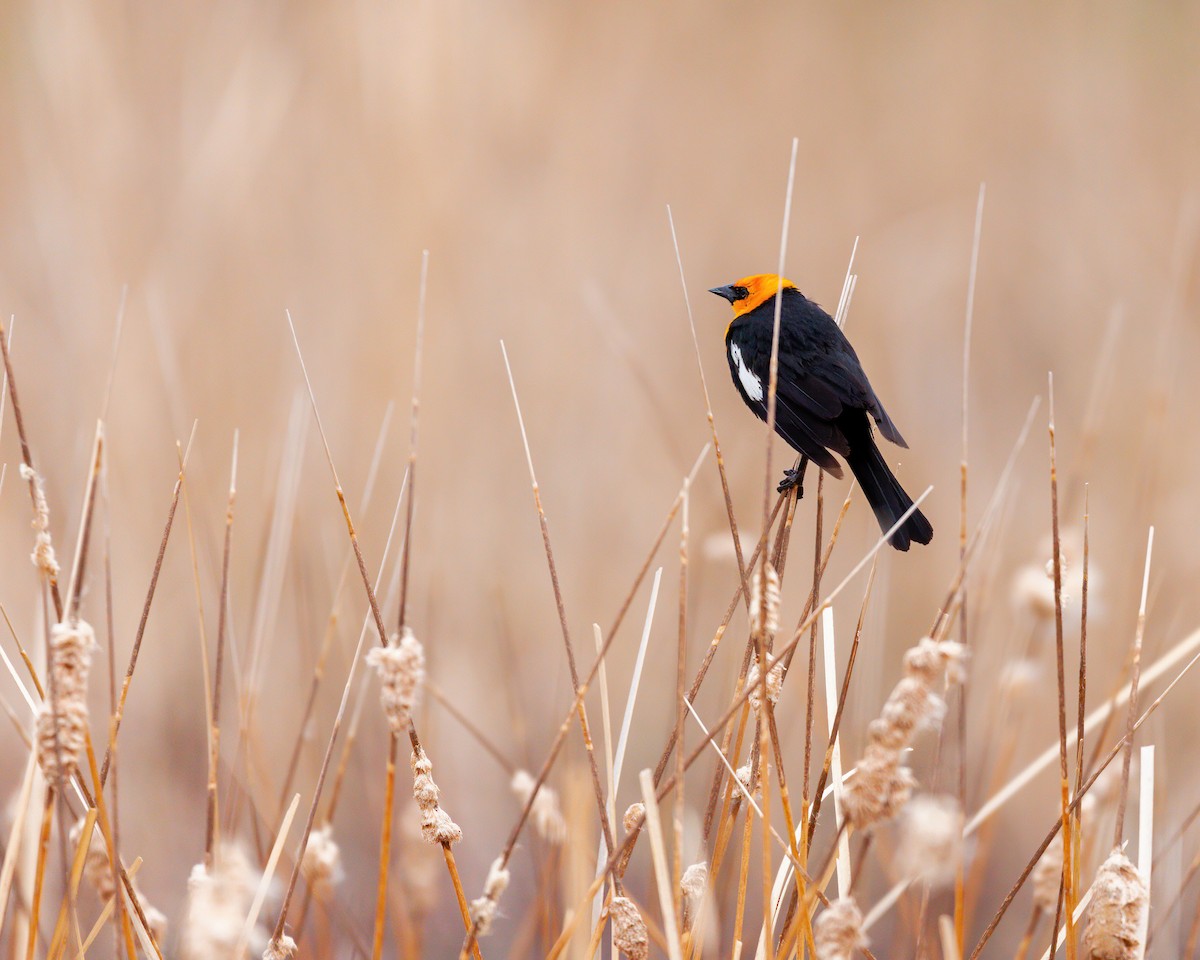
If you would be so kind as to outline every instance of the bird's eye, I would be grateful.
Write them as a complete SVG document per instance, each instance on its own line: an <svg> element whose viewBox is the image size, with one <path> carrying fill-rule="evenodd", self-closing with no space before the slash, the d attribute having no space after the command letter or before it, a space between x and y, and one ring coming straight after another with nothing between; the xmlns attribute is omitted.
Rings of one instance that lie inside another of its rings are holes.
<svg viewBox="0 0 1200 960"><path fill-rule="evenodd" d="M749 292L745 286L733 286L732 291L735 296L734 297L735 302L748 298Z"/></svg>

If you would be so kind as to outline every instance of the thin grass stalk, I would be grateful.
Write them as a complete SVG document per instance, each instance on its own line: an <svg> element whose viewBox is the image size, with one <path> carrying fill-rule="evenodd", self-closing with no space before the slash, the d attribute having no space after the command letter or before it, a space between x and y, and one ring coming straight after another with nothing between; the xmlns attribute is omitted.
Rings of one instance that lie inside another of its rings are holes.
<svg viewBox="0 0 1200 960"><path fill-rule="evenodd" d="M195 421L183 455L183 462L176 479L162 535L152 571L150 583L144 603L113 719L110 736L101 770L100 780L102 787L106 783L124 712L125 705L134 672L136 668L145 631L158 582L181 494L187 461L195 435L196 427Z"/></svg>
<svg viewBox="0 0 1200 960"><path fill-rule="evenodd" d="M32 507L36 516L38 509L37 477L34 471L34 463L26 431L9 350L9 340L2 320L0 320L0 353L3 359L7 391L12 403L14 420L17 428L23 463L29 467L27 481ZM56 620L62 620L63 606L56 574L45 569L44 573L54 608Z"/></svg>
<svg viewBox="0 0 1200 960"><path fill-rule="evenodd" d="M1074 926L1074 912L1076 901L1074 883L1076 871L1073 865L1074 843L1073 819L1070 812L1070 784L1068 762L1062 590L1062 564L1059 516L1053 384L1052 373L1048 379L1049 403L1049 442L1054 591L1060 774L1060 794L1063 840L1063 891L1062 898L1065 902L1066 926L1066 960L1075 960L1077 950ZM1052 943L1057 931L1057 921L1052 927Z"/></svg>
<svg viewBox="0 0 1200 960"><path fill-rule="evenodd" d="M680 279L706 410L706 415L712 437L712 445L720 479L727 517L734 546L740 584L740 590L748 613L750 606L749 581L733 507L731 494L723 457L720 446L705 373L676 230L670 205L666 207L671 235L679 271Z"/></svg>
<svg viewBox="0 0 1200 960"><path fill-rule="evenodd" d="M213 685L211 694L208 779L207 790L208 794L204 864L212 872L219 829L218 806L218 769L220 754L220 711L222 671L226 639L230 568L238 454L238 432L234 432L230 480L228 492L223 548L217 638Z"/></svg>
<svg viewBox="0 0 1200 960"><path fill-rule="evenodd" d="M1144 635L1150 566L1154 537L1154 527L1150 526L1148 534L1144 572L1132 653L1132 671L1124 753L1122 760L1121 792L1119 796L1116 820L1114 831L1114 848L1120 844L1124 833L1124 822L1127 804L1134 727L1133 722L1136 715L1138 691L1141 669L1141 654Z"/></svg>
<svg viewBox="0 0 1200 960"><path fill-rule="evenodd" d="M683 892L681 884L683 867L683 818L685 794L682 764L684 744L684 724L686 712L684 702L687 649L688 556L689 518L689 494L690 486L685 480L681 527L679 557L680 567L675 696L676 702L676 721L679 749L675 751L676 759L676 788L673 815L674 845L671 878L674 895L674 908L682 930L683 920Z"/></svg>

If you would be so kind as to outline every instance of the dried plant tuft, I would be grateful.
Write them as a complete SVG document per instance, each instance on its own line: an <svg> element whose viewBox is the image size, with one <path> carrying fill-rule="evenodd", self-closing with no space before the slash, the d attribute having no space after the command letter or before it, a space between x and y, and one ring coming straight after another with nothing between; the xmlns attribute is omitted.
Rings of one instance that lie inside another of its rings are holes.
<svg viewBox="0 0 1200 960"><path fill-rule="evenodd" d="M312 831L305 849L300 870L313 893L319 900L326 900L330 895L335 887L343 878L340 849L332 837L332 824L327 824L322 827Z"/></svg>
<svg viewBox="0 0 1200 960"><path fill-rule="evenodd" d="M491 864L485 884L483 896L472 901L470 907L470 915L479 936L486 935L490 930L498 910L498 902L500 897L508 887L510 880L510 873L505 867L502 858L498 858Z"/></svg>
<svg viewBox="0 0 1200 960"><path fill-rule="evenodd" d="M1084 936L1084 945L1088 956L1094 960L1134 960L1141 956L1141 932L1144 928L1144 914L1148 907L1148 892L1143 878L1132 862L1118 850L1114 850L1101 866L1094 882L1088 923Z"/></svg>
<svg viewBox="0 0 1200 960"><path fill-rule="evenodd" d="M614 943L617 949L632 960L645 960L649 956L647 927L636 906L632 901L624 897L614 897L609 907L609 911L613 925Z"/></svg>
<svg viewBox="0 0 1200 960"><path fill-rule="evenodd" d="M88 726L87 688L92 654L95 643L94 634L90 625L83 621L56 624L52 627L50 640L52 681L56 700L48 699L40 706L37 721L38 761L49 783L59 783L59 757L63 766L61 779L65 780L74 774L85 749Z"/></svg>
<svg viewBox="0 0 1200 960"><path fill-rule="evenodd" d="M1034 905L1043 913L1052 916L1058 911L1059 895L1062 887L1063 865L1063 851L1062 836L1059 832L1040 858L1031 875L1031 879Z"/></svg>
<svg viewBox="0 0 1200 960"><path fill-rule="evenodd" d="M392 732L399 733L407 728L425 676L425 660L422 646L409 627L404 627L399 635L393 633L389 638L386 646L376 647L369 651L366 657L367 664L375 669L381 680L381 704Z"/></svg>
<svg viewBox="0 0 1200 960"><path fill-rule="evenodd" d="M446 812L439 807L439 790L432 777L432 765L423 749L412 754L410 763L414 776L413 794L419 808L421 819L422 835L427 842L441 844L451 844L459 842L462 838L462 831Z"/></svg>
<svg viewBox="0 0 1200 960"><path fill-rule="evenodd" d="M682 922L684 931L690 931L693 927L699 914L707 890L708 880L708 864L702 861L689 865L683 873L680 881L682 896Z"/></svg>
<svg viewBox="0 0 1200 960"><path fill-rule="evenodd" d="M767 653L767 661L771 665L767 673L766 684L767 701L773 706L778 702L783 682L784 663ZM759 665L757 657L747 673L746 686L752 690L749 700L755 712L761 710L762 681L760 676Z"/></svg>
<svg viewBox="0 0 1200 960"><path fill-rule="evenodd" d="M181 940L181 955L190 960L232 960L255 895L259 878L242 848L233 844L222 844L218 851L211 872L202 863L194 866L188 881L188 893Z"/></svg>
<svg viewBox="0 0 1200 960"><path fill-rule="evenodd" d="M926 637L905 653L903 660L905 675L896 685L885 704L880 716L868 725L868 744L855 776L846 787L843 803L848 822L861 831L893 817L907 801L915 784L912 772L901 763L902 753L919 730L939 725L945 712L945 703L934 689L942 683L958 683L964 678L966 651L962 644L952 641L939 641Z"/></svg>
<svg viewBox="0 0 1200 960"><path fill-rule="evenodd" d="M42 477L29 464L21 463L19 470L21 477L28 482L32 482L34 493L34 517L32 525L36 532L35 549L30 559L36 567L51 578L57 577L60 569L52 542L49 526L49 510Z"/></svg>
<svg viewBox="0 0 1200 960"><path fill-rule="evenodd" d="M896 856L896 863L906 876L923 880L935 888L944 886L953 881L962 859L964 817L957 800L947 795L920 795L904 807L900 842Z"/></svg>
<svg viewBox="0 0 1200 960"><path fill-rule="evenodd" d="M779 576L773 565L768 562L765 566L765 590L763 568L757 568L751 582L750 614L752 635L756 636L761 624L765 627L765 632L772 637L779 631L779 611L781 603L781 589Z"/></svg>
<svg viewBox="0 0 1200 960"><path fill-rule="evenodd" d="M556 792L544 782L533 799L530 814L534 826L540 836L551 844L560 845L565 842L567 833L565 821L561 811L559 799ZM522 769L514 774L511 781L511 788L521 804L528 804L537 780L529 773Z"/></svg>
<svg viewBox="0 0 1200 960"><path fill-rule="evenodd" d="M842 897L835 901L817 917L814 927L815 960L850 960L854 953L866 945L867 941L863 929L863 917L854 899L849 897Z"/></svg>
<svg viewBox="0 0 1200 960"><path fill-rule="evenodd" d="M262 954L262 960L290 960L299 954L298 945L293 938L285 934L278 939L272 939Z"/></svg>
<svg viewBox="0 0 1200 960"><path fill-rule="evenodd" d="M636 802L629 805L623 816L623 825L627 833L632 831L638 827L643 821L645 813L645 806L640 802Z"/></svg>

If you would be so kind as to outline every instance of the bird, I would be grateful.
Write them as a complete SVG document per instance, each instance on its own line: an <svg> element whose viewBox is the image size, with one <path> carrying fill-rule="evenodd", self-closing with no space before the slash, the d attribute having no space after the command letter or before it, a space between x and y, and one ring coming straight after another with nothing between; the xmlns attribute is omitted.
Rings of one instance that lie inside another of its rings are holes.
<svg viewBox="0 0 1200 960"><path fill-rule="evenodd" d="M776 297L781 297L776 396L775 430L800 456L799 466L785 471L779 490L781 494L796 486L801 497L804 469L809 459L836 478L844 475L835 454L843 458L861 487L884 533L891 529L914 503L895 477L876 444L874 431L903 448L908 446L872 388L855 351L832 317L788 280L775 274L758 274L708 291L729 301L735 313L725 333L727 359L735 389L758 418L766 422ZM890 535L889 542L895 549L906 552L913 541L927 545L933 537L932 525L917 508Z"/></svg>

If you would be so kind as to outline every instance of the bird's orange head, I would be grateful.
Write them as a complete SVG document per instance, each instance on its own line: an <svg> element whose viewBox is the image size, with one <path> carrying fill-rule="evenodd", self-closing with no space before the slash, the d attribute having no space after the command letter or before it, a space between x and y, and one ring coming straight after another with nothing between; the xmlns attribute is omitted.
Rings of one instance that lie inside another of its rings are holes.
<svg viewBox="0 0 1200 960"><path fill-rule="evenodd" d="M757 308L774 296L781 287L795 289L795 285L790 281L775 274L760 274L746 277L738 280L733 284L712 288L710 292L729 300L734 310L735 319Z"/></svg>

